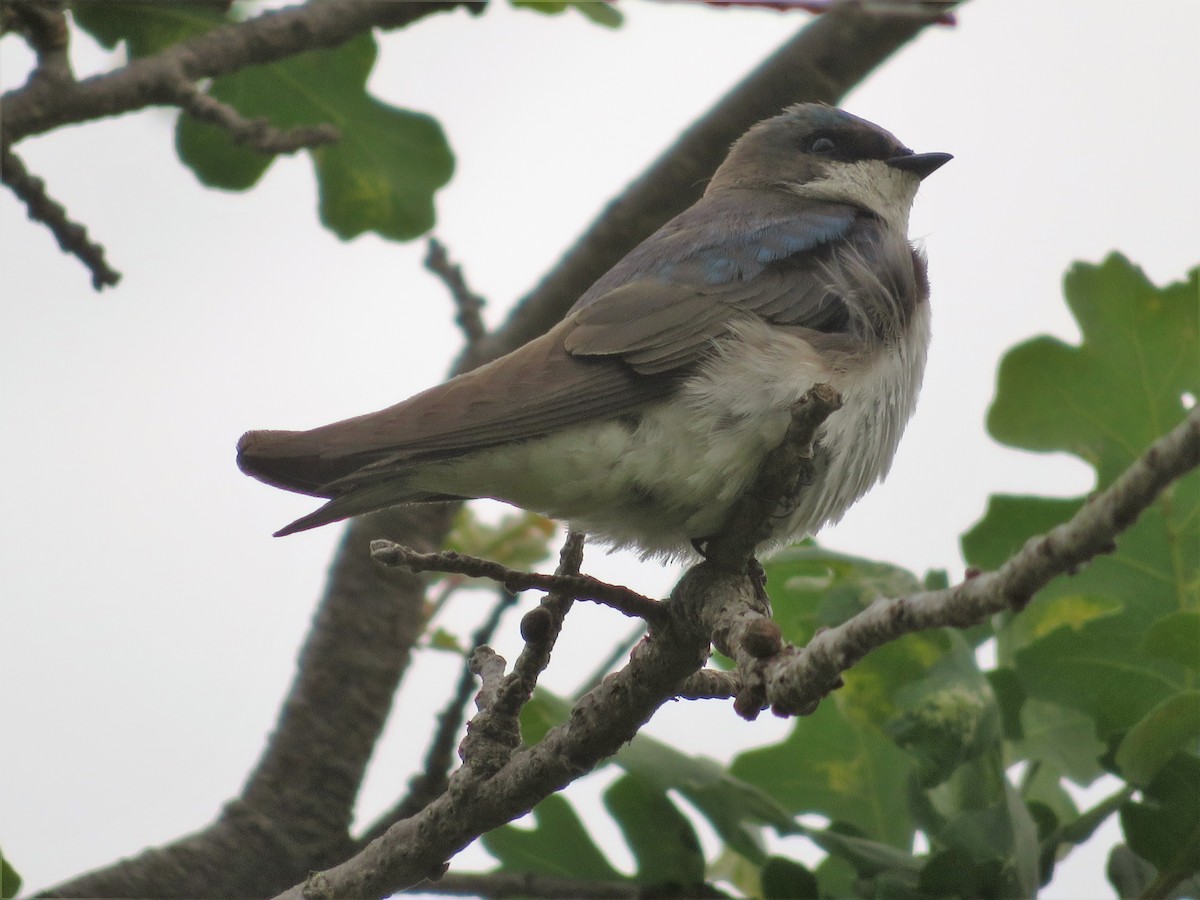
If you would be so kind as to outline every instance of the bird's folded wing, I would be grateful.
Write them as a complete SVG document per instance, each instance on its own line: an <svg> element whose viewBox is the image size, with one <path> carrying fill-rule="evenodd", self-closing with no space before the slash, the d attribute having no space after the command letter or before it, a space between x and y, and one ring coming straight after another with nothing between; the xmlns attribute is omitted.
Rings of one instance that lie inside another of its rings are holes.
<svg viewBox="0 0 1200 900"><path fill-rule="evenodd" d="M806 205L783 193L762 198L755 217L748 222L732 196L696 205L638 248L579 301L568 321L575 323L565 338L565 348L575 356L616 356L641 374L651 375L688 367L706 356L714 339L726 334L738 320L752 315L778 325L801 326L815 331L838 332L848 328L849 316L844 300L833 288L824 270L836 249L853 246L866 253L877 240L881 223L851 206L834 204Z"/></svg>
<svg viewBox="0 0 1200 900"><path fill-rule="evenodd" d="M382 477L420 461L452 457L471 450L539 436L579 424L614 418L663 398L711 349L712 343L745 316L759 316L777 324L836 332L845 326L845 308L820 274L833 242L869 239L872 220L852 207L831 204L801 208L794 198L781 193L748 219L735 203L701 201L643 243L595 285L556 328L511 354L383 410L303 432L261 431L247 433L239 444L239 464L250 474L285 488L328 496L328 487Z"/></svg>

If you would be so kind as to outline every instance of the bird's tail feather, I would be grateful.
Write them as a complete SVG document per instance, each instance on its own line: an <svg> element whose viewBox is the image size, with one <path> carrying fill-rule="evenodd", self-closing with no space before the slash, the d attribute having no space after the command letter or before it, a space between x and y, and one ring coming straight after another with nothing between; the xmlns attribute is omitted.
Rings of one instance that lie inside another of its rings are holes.
<svg viewBox="0 0 1200 900"><path fill-rule="evenodd" d="M374 458L360 454L334 455L323 453L316 447L309 446L308 432L259 430L247 432L239 440L237 447L237 465L245 473L267 484L305 494L328 497L334 496L327 488L331 483L355 473Z"/></svg>
<svg viewBox="0 0 1200 900"><path fill-rule="evenodd" d="M379 461L380 453L335 455L322 454L309 446L308 433L295 431L250 431L238 441L237 464L242 471L265 483L307 495L329 498L328 502L312 513L292 522L274 534L283 536L396 505L466 499L458 496L419 490L409 486L413 467L399 464L393 455L386 457L393 463L385 469L372 471L367 467Z"/></svg>

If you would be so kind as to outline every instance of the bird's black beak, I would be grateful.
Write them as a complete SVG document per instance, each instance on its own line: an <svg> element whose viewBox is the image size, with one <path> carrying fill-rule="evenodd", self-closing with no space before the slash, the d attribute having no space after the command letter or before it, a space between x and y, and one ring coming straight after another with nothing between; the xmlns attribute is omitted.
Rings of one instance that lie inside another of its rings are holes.
<svg viewBox="0 0 1200 900"><path fill-rule="evenodd" d="M916 174L920 179L924 179L953 158L952 154L941 152L930 152L928 153L911 153L886 159L886 163L891 167Z"/></svg>

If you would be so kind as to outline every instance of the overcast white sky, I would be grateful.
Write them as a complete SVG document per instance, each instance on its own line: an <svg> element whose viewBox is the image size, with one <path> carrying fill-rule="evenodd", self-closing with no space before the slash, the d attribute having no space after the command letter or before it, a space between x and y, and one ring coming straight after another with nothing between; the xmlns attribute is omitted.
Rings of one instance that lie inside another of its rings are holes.
<svg viewBox="0 0 1200 900"><path fill-rule="evenodd" d="M344 245L319 226L308 158L278 160L258 189L238 196L203 190L173 156L171 112L158 110L61 131L18 146L28 165L107 248L125 278L118 290L95 296L85 273L7 194L0 201L0 408L6 511L0 526L5 738L0 778L0 844L32 890L204 825L238 789L274 721L339 531L335 527L276 541L269 534L313 505L240 476L233 463L233 442L248 427L308 427L385 406L441 379L459 344L445 292L420 266L423 245L392 245L369 236ZM1076 339L1059 287L1067 265L1121 249L1160 283L1179 279L1200 260L1200 140L1196 102L1200 5L1191 0L972 0L954 28L931 28L845 101L847 109L886 127L915 149L952 151L957 158L923 185L911 229L927 245L934 288L934 342L921 403L890 477L822 539L840 550L961 575L957 536L979 518L992 491L1077 494L1091 487L1090 471L1068 459L1020 453L992 444L982 429L999 356L1013 343L1041 332ZM458 11L387 36L371 86L381 98L440 118L459 160L454 181L438 196L439 233L498 322L608 200L712 100L800 26L805 15L622 2L628 25L613 33L572 14L551 19L496 3L478 20ZM424 712L437 706L456 663L445 654L421 661L373 766L361 805L366 820L400 793L423 749ZM719 758L783 734L782 722L742 723L727 705L673 704L651 723L651 732ZM628 626L600 610L574 611L552 682L568 689ZM1108 896L1101 851L1078 857L1044 896ZM594 553L588 568L652 594L666 589L673 574ZM10 36L0 43L4 87L23 81L29 54ZM73 50L81 75L114 66L121 59L80 40ZM497 648L512 659L518 636L510 626Z"/></svg>

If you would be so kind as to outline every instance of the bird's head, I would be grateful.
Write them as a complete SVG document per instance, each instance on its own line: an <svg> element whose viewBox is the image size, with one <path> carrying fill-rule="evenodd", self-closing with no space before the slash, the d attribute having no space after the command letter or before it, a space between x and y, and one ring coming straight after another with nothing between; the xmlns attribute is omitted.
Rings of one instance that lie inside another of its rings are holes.
<svg viewBox="0 0 1200 900"><path fill-rule="evenodd" d="M946 153L914 153L892 134L870 122L824 104L811 103L794 105L778 116L759 122L737 141L713 177L708 192L730 189L784 190L814 200L852 204L869 210L889 222L904 226L919 182L953 157Z"/></svg>

